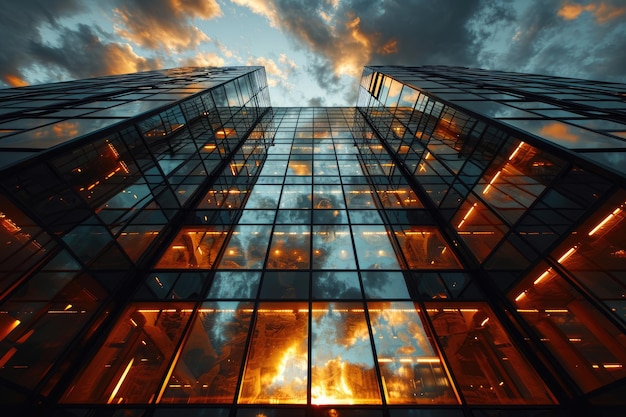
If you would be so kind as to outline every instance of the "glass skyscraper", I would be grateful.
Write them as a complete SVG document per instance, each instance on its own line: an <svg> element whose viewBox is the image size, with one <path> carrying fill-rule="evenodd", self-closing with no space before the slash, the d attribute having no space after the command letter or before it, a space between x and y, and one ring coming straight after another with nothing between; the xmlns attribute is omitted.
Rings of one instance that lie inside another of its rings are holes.
<svg viewBox="0 0 626 417"><path fill-rule="evenodd" d="M4 415L71 417L318 417L439 417L615 415L626 405L626 85L453 67L365 67L356 108L272 108L263 67L226 67L165 70L0 90L0 408Z"/></svg>

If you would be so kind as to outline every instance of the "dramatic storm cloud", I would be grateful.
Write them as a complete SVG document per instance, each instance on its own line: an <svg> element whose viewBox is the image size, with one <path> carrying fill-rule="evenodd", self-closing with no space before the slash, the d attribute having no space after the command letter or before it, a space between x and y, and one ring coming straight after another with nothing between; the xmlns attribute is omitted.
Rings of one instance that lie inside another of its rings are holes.
<svg viewBox="0 0 626 417"><path fill-rule="evenodd" d="M75 0L2 0L0 11L0 79L7 86L184 65L265 65L273 103L280 105L354 105L357 81L363 66L384 64L415 65L435 64L469 66L607 80L625 81L626 49L626 4L624 0L582 1L556 0L145 0L102 0L98 3Z"/></svg>
<svg viewBox="0 0 626 417"><path fill-rule="evenodd" d="M21 0L19 1L3 1L0 11L0 19L3 23L0 29L0 78L7 86L18 86L36 82L73 78L83 78L98 75L133 72L153 68L160 65L156 59L137 55L129 44L115 39L96 25L90 26L78 23L72 27L63 26L62 19L88 12L81 1L73 0Z"/></svg>
<svg viewBox="0 0 626 417"><path fill-rule="evenodd" d="M155 50L176 51L180 52L188 48L195 48L201 43L209 40L208 36L193 24L193 19L201 19L208 20L223 15L219 6L214 0L117 0L114 12L119 21L115 32L128 41L145 48Z"/></svg>

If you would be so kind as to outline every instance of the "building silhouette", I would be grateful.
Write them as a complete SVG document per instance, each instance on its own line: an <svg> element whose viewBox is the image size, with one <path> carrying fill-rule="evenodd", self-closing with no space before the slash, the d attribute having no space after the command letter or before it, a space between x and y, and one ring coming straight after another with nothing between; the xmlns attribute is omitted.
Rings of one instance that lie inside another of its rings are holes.
<svg viewBox="0 0 626 417"><path fill-rule="evenodd" d="M263 67L181 68L0 90L0 402L4 415L72 417L313 416L410 417L615 415L626 403L626 190L626 85L573 79L452 67L371 67L364 68L356 108L272 108Z"/></svg>

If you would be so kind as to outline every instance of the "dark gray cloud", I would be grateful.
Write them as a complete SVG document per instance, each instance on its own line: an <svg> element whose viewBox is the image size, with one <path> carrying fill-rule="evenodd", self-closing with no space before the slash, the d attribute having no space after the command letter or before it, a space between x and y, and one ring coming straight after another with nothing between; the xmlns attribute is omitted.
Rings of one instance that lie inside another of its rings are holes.
<svg viewBox="0 0 626 417"><path fill-rule="evenodd" d="M81 1L75 0L21 0L19 1L4 1L0 10L0 61L0 80L9 85L19 85L25 83L24 69L31 67L37 59L32 54L31 48L32 44L42 44L44 40L39 29L44 25L54 28L60 27L59 21L60 17L73 15L82 11Z"/></svg>
<svg viewBox="0 0 626 417"><path fill-rule="evenodd" d="M491 35L490 40L492 45L489 57L476 63L481 66L496 69L605 80L626 81L626 72L624 66L626 59L621 51L626 50L626 4L621 0L605 0L601 2L558 2L547 3L541 0L535 0L527 3L525 8L513 22L508 31L494 33L496 37L501 35L503 44L496 47L498 39Z"/></svg>
<svg viewBox="0 0 626 417"><path fill-rule="evenodd" d="M268 16L280 28L291 35L297 44L310 52L311 65L307 69L313 74L319 85L331 95L336 94L338 90L349 91L350 97L346 97L346 103L356 102L354 88L347 89L346 82L339 79L343 75L358 77L364 65L372 64L409 65L439 64L454 65L477 65L482 38L491 36L497 25L512 20L515 14L495 1L467 0L463 1L447 0L432 1L428 0L355 0L338 2L336 6L325 0L274 0L272 12ZM482 25L479 31L469 23L477 19L492 26Z"/></svg>
<svg viewBox="0 0 626 417"><path fill-rule="evenodd" d="M113 34L106 33L97 26L78 25L73 29L62 24L63 19L75 17L86 11L83 2L76 0L21 0L13 2L5 2L0 10L0 19L3 23L0 27L0 79L5 85L18 86L32 82L87 77L110 74L134 72L159 67L159 62L155 59L147 59L136 54L129 45L113 41ZM28 71L36 68L44 80L26 80Z"/></svg>
<svg viewBox="0 0 626 417"><path fill-rule="evenodd" d="M321 97L313 97L308 100L308 106L313 107L322 107L324 104L324 99Z"/></svg>
<svg viewBox="0 0 626 417"><path fill-rule="evenodd" d="M355 104L357 92L356 82L364 65L416 65L435 64L468 66L609 80L626 81L626 28L626 5L623 0L584 1L502 0L230 0L236 4L249 7L255 13L266 16L270 23L284 33L307 57L308 63L298 68L285 56L275 61L279 71L274 71L283 94L294 94L288 75L310 74L326 94L325 105ZM7 85L137 71L174 63L194 62L220 64L224 59L200 46L220 45L220 39L211 40L195 26L198 20L209 20L222 15L217 0L100 0L98 7L114 24L107 32L96 25L76 24L83 14L93 16L93 10L87 10L85 0L6 0L0 9L0 81ZM224 47L220 51L227 57L233 54ZM195 58L182 59L190 52L196 54ZM254 44L248 48L255 54Z"/></svg>
<svg viewBox="0 0 626 417"><path fill-rule="evenodd" d="M345 102L352 103L354 94L341 75L357 77L363 65L417 65L434 64L468 66L589 78L624 80L624 54L619 51L626 50L626 4L621 0L577 3L573 1L549 2L542 0L518 1L490 0L344 0L337 2L322 0L235 0L268 18L274 25L289 35L304 51L308 51L311 64L306 68L322 88L331 96L339 91L350 92Z"/></svg>
<svg viewBox="0 0 626 417"><path fill-rule="evenodd" d="M149 59L136 55L128 44L102 41L108 35L97 28L93 28L84 24L79 24L76 29L62 28L60 30L58 43L54 46L43 43L31 42L30 49L32 55L37 58L39 63L47 66L51 65L64 71L72 78L84 78L102 75L142 71L158 67L160 63L155 59Z"/></svg>

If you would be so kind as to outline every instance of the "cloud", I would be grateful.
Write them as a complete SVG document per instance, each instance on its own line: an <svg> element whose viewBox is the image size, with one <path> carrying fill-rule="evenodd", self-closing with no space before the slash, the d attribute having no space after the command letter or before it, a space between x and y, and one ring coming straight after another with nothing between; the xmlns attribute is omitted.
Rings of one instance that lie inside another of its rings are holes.
<svg viewBox="0 0 626 417"><path fill-rule="evenodd" d="M292 60L288 58L286 54L282 53L279 57L279 62L287 66L292 69L296 69L297 68L297 64Z"/></svg>
<svg viewBox="0 0 626 417"><path fill-rule="evenodd" d="M182 66L213 66L220 67L225 65L225 59L219 56L215 53L202 52L191 57L185 58L182 62Z"/></svg>
<svg viewBox="0 0 626 417"><path fill-rule="evenodd" d="M216 0L117 0L118 7L114 9L116 17L116 33L128 41L145 48L152 50L162 50L166 53L177 52L198 47L201 43L209 40L208 36L193 24L193 19L197 18L206 20L221 16L222 12Z"/></svg>
<svg viewBox="0 0 626 417"><path fill-rule="evenodd" d="M276 10L273 1L269 0L231 0L231 2L237 5L249 8L253 13L263 16L267 18L271 26L275 27L279 27L279 15Z"/></svg>
<svg viewBox="0 0 626 417"><path fill-rule="evenodd" d="M561 3L532 0L521 2L504 2L497 0L442 0L435 2L428 0L344 0L340 1L318 0L231 0L236 4L248 7L253 12L263 16L292 40L307 56L308 63L305 69L330 96L343 95L346 104L354 104L356 83L348 81L358 78L364 65L455 65L601 79L626 80L623 70L625 57L615 51L626 50L626 26L621 18L626 11L622 0L593 2L582 5L572 2ZM591 16L597 24L590 24L589 19L583 19L583 13Z"/></svg>
<svg viewBox="0 0 626 417"><path fill-rule="evenodd" d="M593 15L598 23L603 24L626 13L626 7L614 6L605 2L595 3L584 5L576 3L570 3L566 2L558 11L558 16L559 16L566 20L572 20L576 19L584 12L589 12Z"/></svg>
<svg viewBox="0 0 626 417"><path fill-rule="evenodd" d="M293 87L288 81L289 76L297 66L293 61L288 58L285 54L281 54L277 62L270 58L260 57L249 57L245 65L258 66L264 66L266 71L268 86L273 87L280 85L282 87L289 90Z"/></svg>
<svg viewBox="0 0 626 417"><path fill-rule="evenodd" d="M401 65L442 64L466 65L476 62L475 53L479 33L471 30L466 23L484 6L493 2L441 0L436 2L425 0L411 0L407 1L393 0L345 0L341 1L317 0L271 0L267 1L245 0L232 0L237 4L249 7L251 11L266 17L271 24L293 39L297 46L309 53L307 70L311 72L322 88L330 93L355 87L354 82L348 82L345 77L359 78L363 66L370 64L397 64ZM354 99L354 93L350 91L350 97Z"/></svg>
<svg viewBox="0 0 626 417"><path fill-rule="evenodd" d="M322 107L324 104L324 99L321 97L313 97L308 100L308 106L313 107Z"/></svg>
<svg viewBox="0 0 626 417"><path fill-rule="evenodd" d="M130 45L114 42L108 42L101 40L106 34L101 33L86 24L80 24L76 29L66 28L60 28L58 45L32 42L30 46L30 50L33 56L37 58L38 63L47 66L52 66L67 74L72 78L84 78L103 75L129 73L153 69L161 65L157 59L147 59L136 54Z"/></svg>
<svg viewBox="0 0 626 417"><path fill-rule="evenodd" d="M569 131L568 126L558 122L553 122L542 127L539 132L540 135L556 139L562 139L568 141L576 142L580 139L578 135Z"/></svg>
<svg viewBox="0 0 626 417"><path fill-rule="evenodd" d="M533 0L515 19L515 32L506 46L493 54L487 66L499 69L555 75L578 78L598 79L610 81L626 81L626 75L623 70L626 57L616 51L626 50L626 26L621 19L615 18L618 10L623 8L617 7L618 1L614 4L606 1L599 4L593 3L582 6L573 3L555 4L547 4L541 0ZM591 12L595 19L595 24L581 14L586 11Z"/></svg>
<svg viewBox="0 0 626 417"><path fill-rule="evenodd" d="M23 0L19 1L4 2L0 10L0 20L2 24L0 28L0 79L9 86L18 86L27 84L25 70L33 64L33 59L30 49L30 44L43 42L39 29L43 24L56 28L59 24L58 19L62 16L75 15L83 10L81 3L77 0L50 0L46 1L30 0Z"/></svg>

